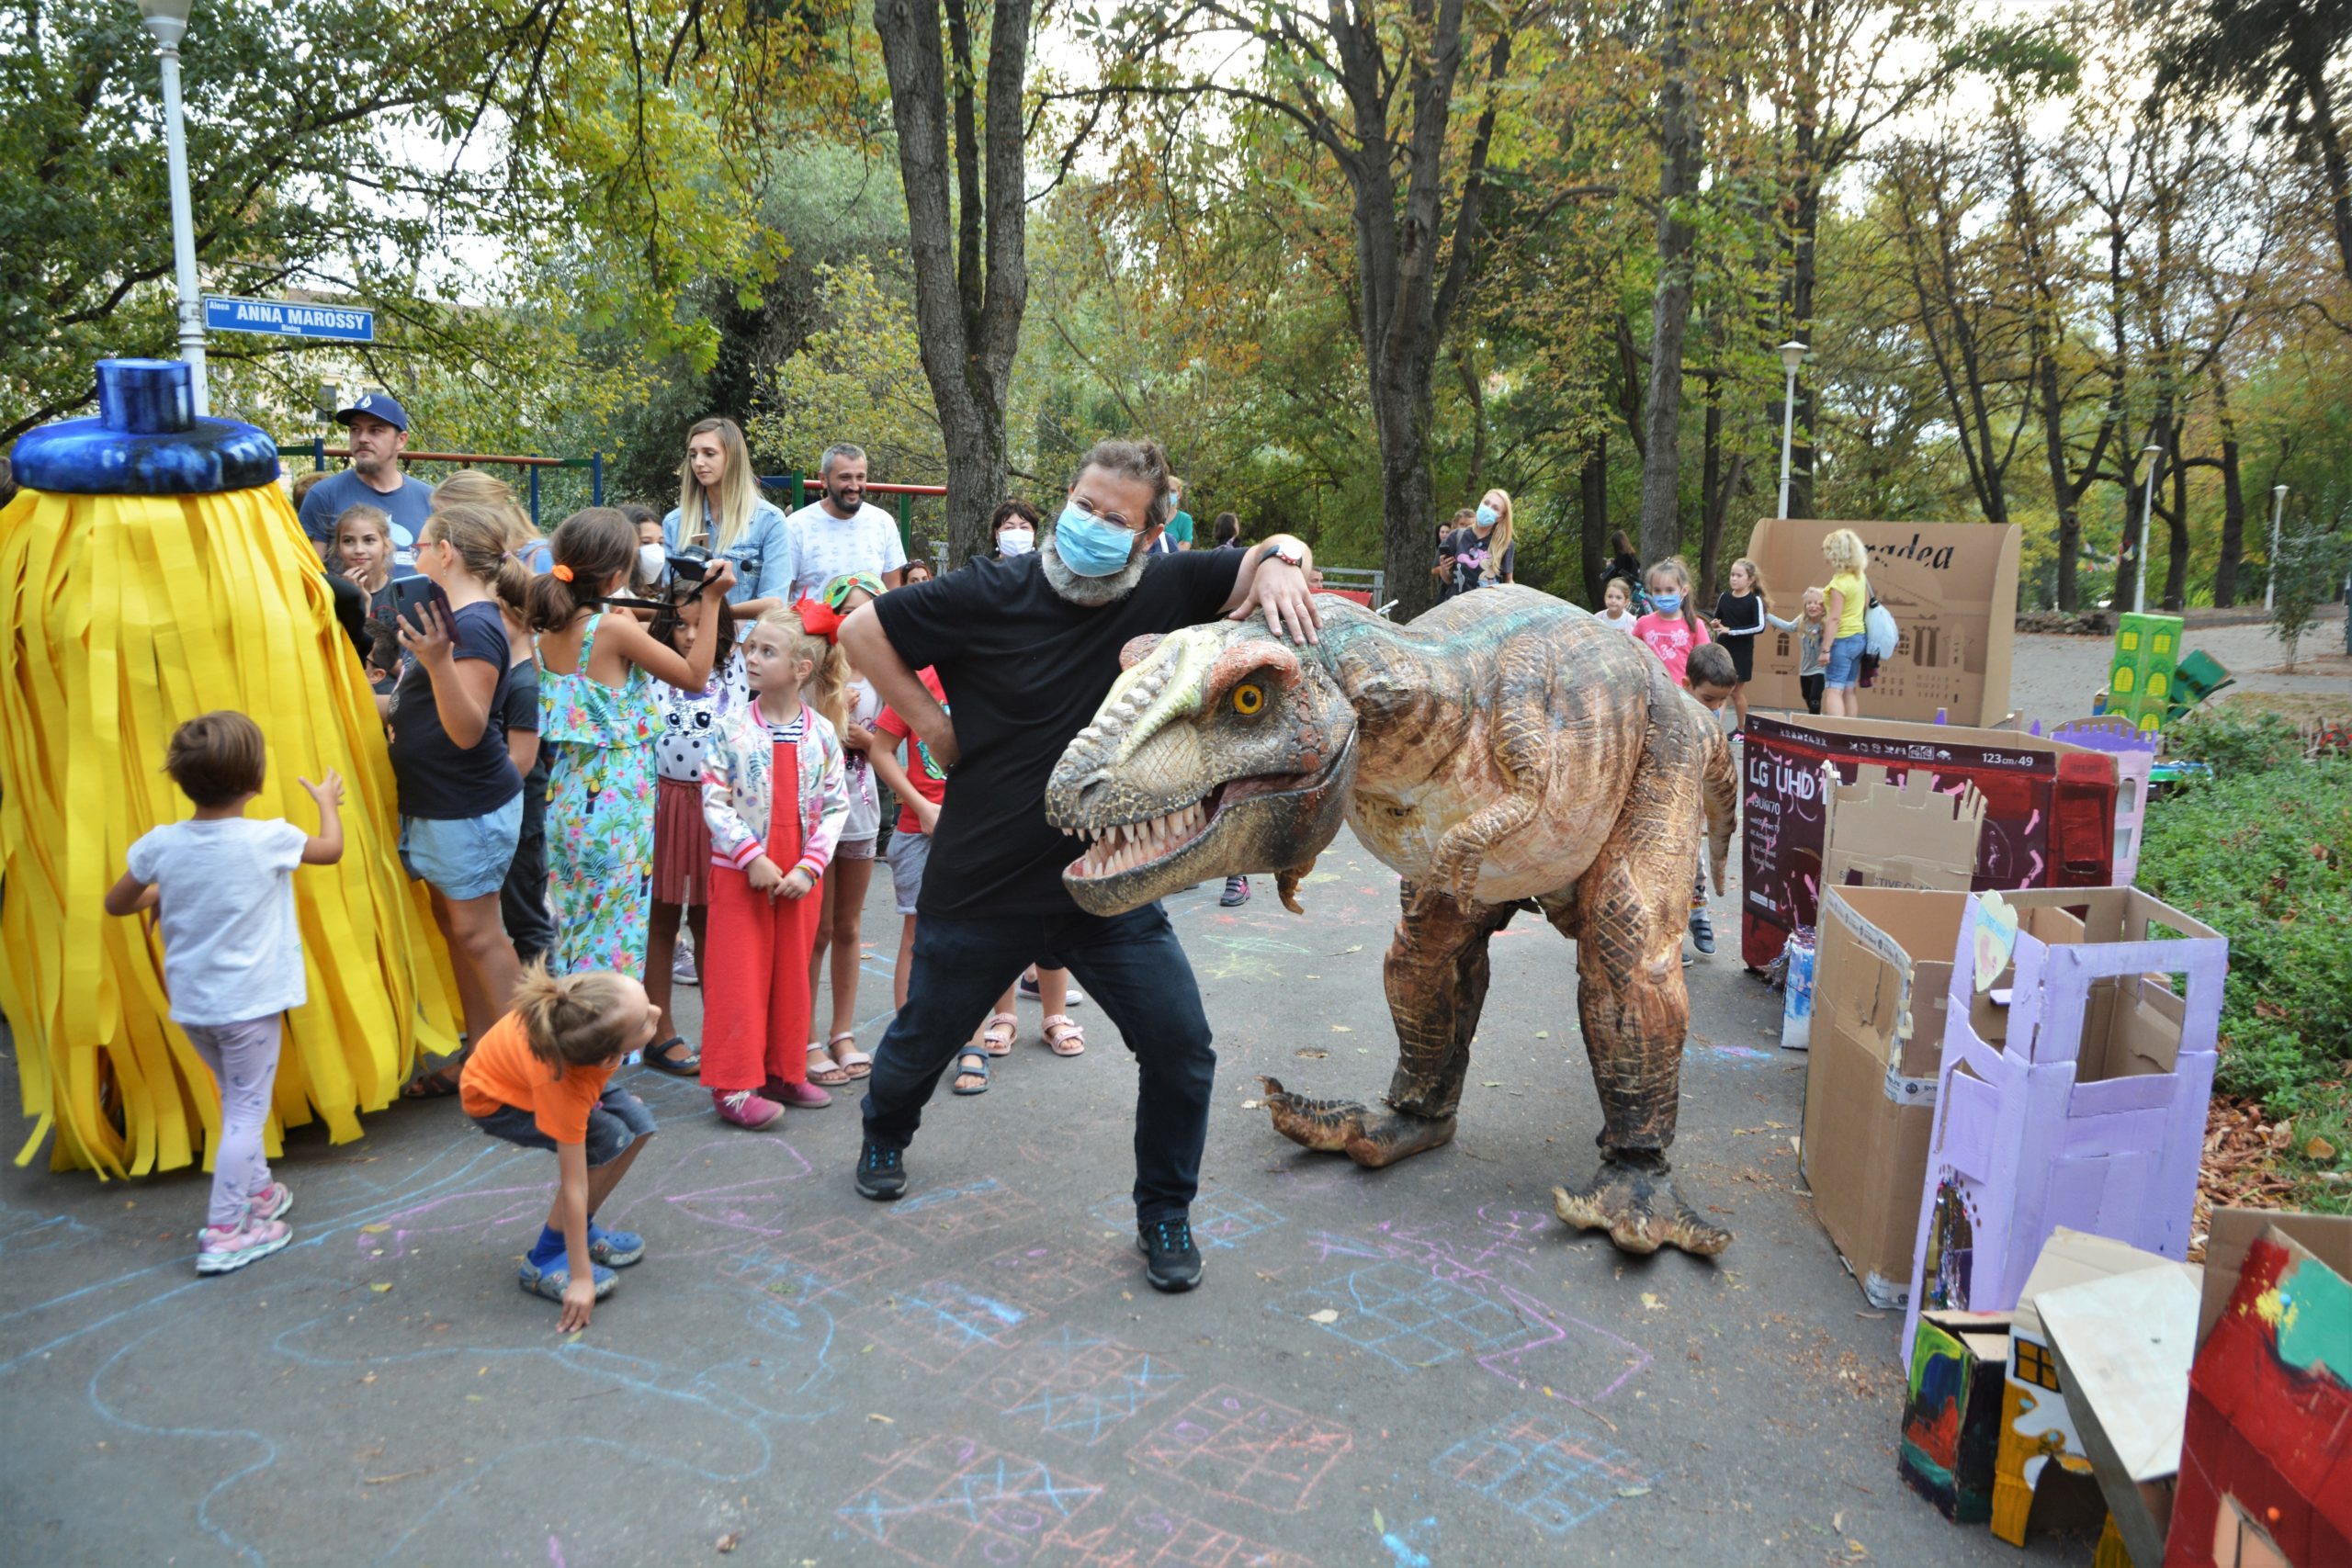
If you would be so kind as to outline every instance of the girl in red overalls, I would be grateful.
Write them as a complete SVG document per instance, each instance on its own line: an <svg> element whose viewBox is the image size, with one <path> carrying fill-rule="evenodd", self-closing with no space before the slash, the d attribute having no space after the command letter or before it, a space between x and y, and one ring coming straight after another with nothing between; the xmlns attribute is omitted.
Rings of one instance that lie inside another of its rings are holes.
<svg viewBox="0 0 2352 1568"><path fill-rule="evenodd" d="M831 1102L826 1090L807 1081L806 1032L811 1003L808 975L821 905L817 894L849 811L847 774L838 734L845 663L833 640L840 616L820 603L805 600L762 615L742 645L744 671L756 700L724 721L706 745L702 793L713 858L708 892L709 955L703 970L704 1023L700 1076L722 1121L755 1131L774 1125L787 1107L820 1108Z"/></svg>

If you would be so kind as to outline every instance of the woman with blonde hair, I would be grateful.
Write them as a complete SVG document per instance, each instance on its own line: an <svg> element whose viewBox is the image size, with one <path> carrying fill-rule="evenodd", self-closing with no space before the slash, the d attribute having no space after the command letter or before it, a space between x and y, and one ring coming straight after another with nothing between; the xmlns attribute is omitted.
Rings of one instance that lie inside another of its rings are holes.
<svg viewBox="0 0 2352 1568"><path fill-rule="evenodd" d="M768 610L785 607L794 563L789 526L784 512L762 497L742 433L733 420L711 416L691 425L681 471L680 502L662 521L663 544L671 553L695 547L735 563L737 583L729 595L731 617L738 622L755 620Z"/></svg>
<svg viewBox="0 0 2352 1568"><path fill-rule="evenodd" d="M1823 592L1829 641L1823 703L1824 716L1859 716L1857 692L1865 641L1865 620L1869 601L1866 547L1852 528L1840 528L1830 533L1823 541L1823 555L1833 575Z"/></svg>
<svg viewBox="0 0 2352 1568"><path fill-rule="evenodd" d="M1512 502L1508 492L1498 488L1487 490L1473 514L1469 525L1456 530L1445 542L1439 560L1455 595L1480 587L1512 582L1515 577L1515 547L1513 541Z"/></svg>

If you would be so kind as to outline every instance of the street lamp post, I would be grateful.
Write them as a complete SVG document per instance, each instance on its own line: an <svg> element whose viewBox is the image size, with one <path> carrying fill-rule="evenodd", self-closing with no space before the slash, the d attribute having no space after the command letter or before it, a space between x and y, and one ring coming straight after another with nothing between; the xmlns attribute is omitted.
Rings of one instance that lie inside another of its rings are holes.
<svg viewBox="0 0 2352 1568"><path fill-rule="evenodd" d="M142 21L157 41L164 113L177 299L178 340L181 358L190 365L190 387L195 412L201 417L209 413L201 299L198 291L181 95L178 46L186 31L193 0L138 0Z"/></svg>
<svg viewBox="0 0 2352 1568"><path fill-rule="evenodd" d="M2153 521L2153 491L2157 470L2157 461L2165 449L2159 445L2152 443L2142 449L2142 456L2148 460L2148 470L2143 491L2141 535L2138 547L2132 609L2134 614L2144 614L2148 569L2152 556L2150 542Z"/></svg>
<svg viewBox="0 0 2352 1568"><path fill-rule="evenodd" d="M2268 554L2265 602L2266 614L2275 607L2275 593L2284 500L2289 491L2289 486L2281 482L2274 487L2274 511Z"/></svg>
<svg viewBox="0 0 2352 1568"><path fill-rule="evenodd" d="M1789 517L1792 483L1793 403L1797 375L1807 350L1805 343L1792 339L1780 345L1778 351L1785 368L1784 414L1780 478L1778 516L1783 520Z"/></svg>

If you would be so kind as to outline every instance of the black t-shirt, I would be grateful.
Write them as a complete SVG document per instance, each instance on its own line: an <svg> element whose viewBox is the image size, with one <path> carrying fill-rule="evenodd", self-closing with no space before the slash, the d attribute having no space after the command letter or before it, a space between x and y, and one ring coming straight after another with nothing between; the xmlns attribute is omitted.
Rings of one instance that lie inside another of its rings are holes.
<svg viewBox="0 0 2352 1568"><path fill-rule="evenodd" d="M499 671L499 681L491 696L483 732L473 747L460 751L441 725L429 673L417 660L404 660L392 700L390 756L395 769L399 810L402 816L442 820L472 818L506 806L523 788L506 751L503 716L508 689L510 649L503 619L495 603L481 601L456 610L453 660L487 660Z"/></svg>
<svg viewBox="0 0 2352 1568"><path fill-rule="evenodd" d="M1067 744L1094 716L1119 674L1119 649L1133 637L1170 631L1216 618L1232 593L1244 556L1221 549L1149 557L1136 588L1114 604L1093 608L1072 604L1051 591L1035 553L1005 560L977 560L944 578L885 594L875 603L878 618L899 657L912 669L934 667L951 705L961 760L950 772L918 903L923 917L1071 914L1077 908L1061 883L1061 872L1080 852L1079 841L1046 822L1043 792Z"/></svg>
<svg viewBox="0 0 2352 1568"><path fill-rule="evenodd" d="M1482 577L1490 570L1498 581L1515 571L1515 542L1505 547L1499 563L1490 563L1490 537L1482 540L1473 526L1457 529L1446 541L1442 556L1453 562L1449 581L1453 593L1461 593L1482 585Z"/></svg>

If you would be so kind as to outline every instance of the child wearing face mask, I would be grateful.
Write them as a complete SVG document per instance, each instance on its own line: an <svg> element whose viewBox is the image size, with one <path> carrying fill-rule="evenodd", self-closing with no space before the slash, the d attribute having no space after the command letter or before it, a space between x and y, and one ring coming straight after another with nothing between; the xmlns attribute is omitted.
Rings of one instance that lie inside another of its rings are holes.
<svg viewBox="0 0 2352 1568"><path fill-rule="evenodd" d="M655 682L700 691L707 685L718 639L699 639L684 654L662 645L633 616L604 613L602 601L626 595L639 558L638 530L618 509L599 507L574 513L549 539L554 565L532 582L528 612L540 669L542 743L550 749L547 834L556 934L547 961L555 974L607 969L642 979L649 938L657 772L654 741L663 728ZM699 595L707 606L721 600L734 581L731 562L715 561Z"/></svg>
<svg viewBox="0 0 2352 1568"><path fill-rule="evenodd" d="M1646 581L1651 612L1637 619L1634 636L1663 660L1677 685L1684 684L1690 649L1712 641L1705 625L1690 604L1690 578L1686 563L1678 556L1657 562L1648 570Z"/></svg>

